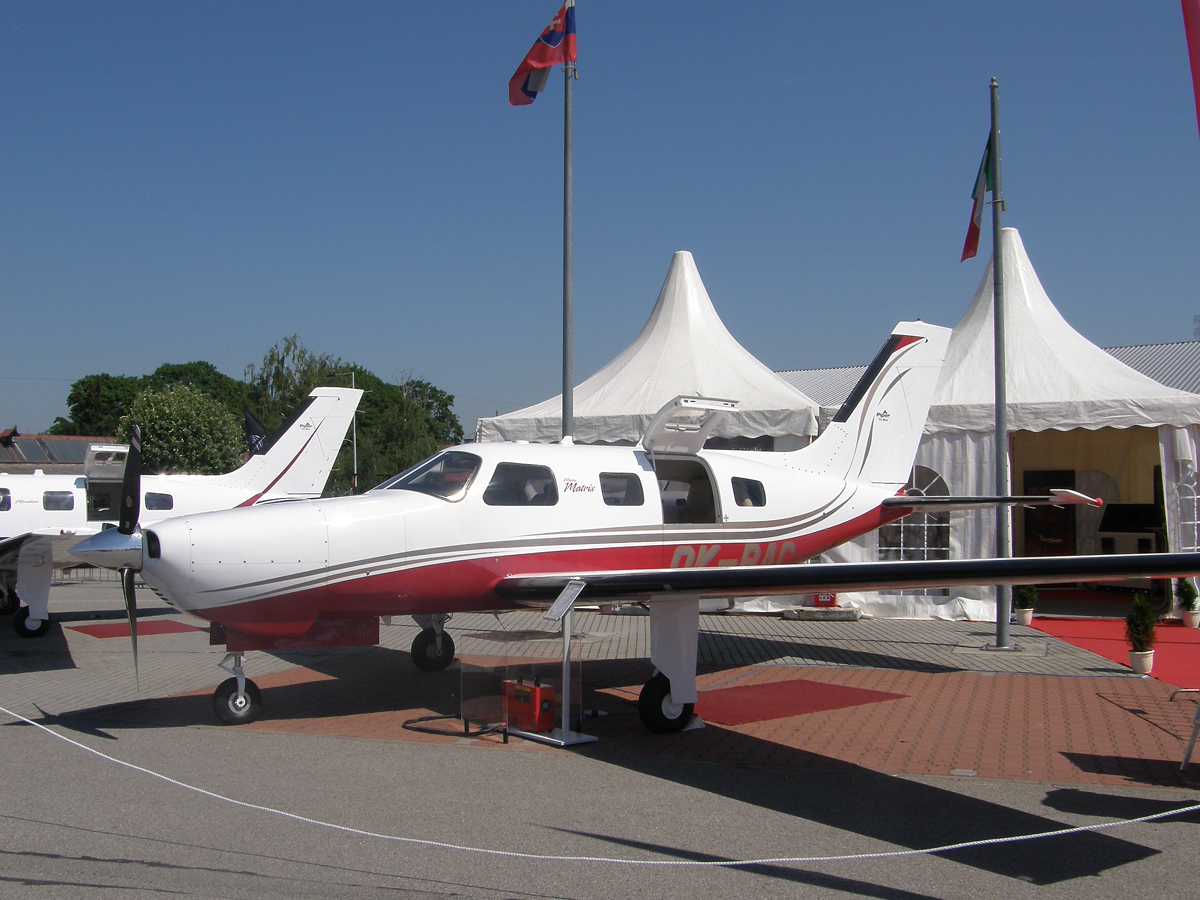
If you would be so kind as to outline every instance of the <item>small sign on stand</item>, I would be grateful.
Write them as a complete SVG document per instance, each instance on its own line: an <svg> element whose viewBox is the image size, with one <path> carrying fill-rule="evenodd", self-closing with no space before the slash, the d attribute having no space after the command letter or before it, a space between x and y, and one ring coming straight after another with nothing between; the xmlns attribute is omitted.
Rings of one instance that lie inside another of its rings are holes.
<svg viewBox="0 0 1200 900"><path fill-rule="evenodd" d="M562 677L560 690L561 712L560 726L549 731L541 731L514 727L513 705L509 706L508 718L509 724L508 732L523 738L556 746L567 746L595 742L599 738L571 730L573 681L577 690L581 687L572 676L571 641L573 634L573 605L585 586L585 582L573 578L568 583L554 603L544 616L545 620L562 622ZM534 716L535 728L546 721L540 717L542 702L546 699L545 695L538 693L538 710L528 710ZM549 693L550 710L554 708L554 693ZM546 686L534 685L541 690L546 690ZM517 692L514 686L514 698Z"/></svg>

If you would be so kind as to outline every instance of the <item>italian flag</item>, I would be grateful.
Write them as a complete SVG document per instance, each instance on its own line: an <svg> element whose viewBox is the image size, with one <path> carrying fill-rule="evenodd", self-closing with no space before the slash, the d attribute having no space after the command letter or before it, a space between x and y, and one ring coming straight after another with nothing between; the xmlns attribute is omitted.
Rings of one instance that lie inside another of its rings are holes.
<svg viewBox="0 0 1200 900"><path fill-rule="evenodd" d="M976 256L978 247L986 192L992 187L989 182L989 176L991 143L990 136L980 165L972 195L973 199L972 217L968 229L960 262Z"/></svg>

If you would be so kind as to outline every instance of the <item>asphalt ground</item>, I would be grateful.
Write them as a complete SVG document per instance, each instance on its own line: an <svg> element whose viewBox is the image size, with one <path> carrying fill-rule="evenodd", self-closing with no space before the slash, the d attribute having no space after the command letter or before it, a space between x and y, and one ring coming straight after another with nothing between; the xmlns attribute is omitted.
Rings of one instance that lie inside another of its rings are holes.
<svg viewBox="0 0 1200 900"><path fill-rule="evenodd" d="M126 638L94 638L76 626L120 620L119 588L104 584L55 586L51 609L60 622L44 640L18 640L0 621L0 704L90 748L228 798L205 795L111 762L13 719L0 727L7 769L0 797L0 895L18 897L617 897L999 897L1194 897L1200 868L1191 849L1200 835L1197 813L1102 831L886 859L774 863L732 868L547 861L403 842L328 828L329 823L389 836L507 852L689 862L900 852L1153 815L1200 802L1197 779L1177 771L1196 702L1170 698L1170 687L1049 637L1014 627L1021 653L985 652L992 625L930 622L799 623L764 617L704 617L701 688L789 681L890 692L896 699L664 736L645 735L629 702L649 670L645 617L578 615L585 703L610 713L585 725L600 741L571 751L492 736L463 736L452 719L434 720L440 736L405 728L413 719L457 713L463 665L432 675L417 672L405 654L414 626L385 625L381 647L251 658L246 670L264 689L264 717L252 726L219 727L208 705L221 654L199 630L142 637L139 686L134 680ZM559 648L534 615L457 617L448 626L467 669L502 657L552 660ZM142 590L143 620L188 623ZM311 818L310 823L235 804L229 798Z"/></svg>

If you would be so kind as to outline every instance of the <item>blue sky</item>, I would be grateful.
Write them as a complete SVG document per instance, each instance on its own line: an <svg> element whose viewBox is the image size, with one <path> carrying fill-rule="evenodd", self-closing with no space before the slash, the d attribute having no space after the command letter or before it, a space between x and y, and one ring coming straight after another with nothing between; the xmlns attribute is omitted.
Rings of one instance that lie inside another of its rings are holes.
<svg viewBox="0 0 1200 900"><path fill-rule="evenodd" d="M554 0L483 3L108 3L11 0L0 7L0 297L4 342L0 424L35 433L65 413L70 382L89 373L146 374L162 363L206 359L234 377L286 334L391 378L422 377L453 393L468 432L477 417L537 402L560 390L562 77L529 108L507 107L507 80L557 7ZM1179 2L648 3L578 0L579 79L575 91L576 381L582 381L631 342L651 309L674 250L691 250L719 313L740 343L774 369L867 363L895 321L913 317L953 326L971 300L988 255L959 264L974 177L987 135L989 78L1000 80L1006 224L1017 226L1048 293L1076 329L1100 345L1189 340L1200 302L1200 146Z"/></svg>

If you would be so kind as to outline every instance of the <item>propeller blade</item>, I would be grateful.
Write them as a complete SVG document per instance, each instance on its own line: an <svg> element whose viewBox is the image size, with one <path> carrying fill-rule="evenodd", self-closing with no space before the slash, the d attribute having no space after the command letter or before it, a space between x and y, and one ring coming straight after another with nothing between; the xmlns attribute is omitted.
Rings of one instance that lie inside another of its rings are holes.
<svg viewBox="0 0 1200 900"><path fill-rule="evenodd" d="M121 491L118 530L121 534L132 535L140 517L141 436L139 427L134 426L130 441L130 446L125 465Z"/></svg>
<svg viewBox="0 0 1200 900"><path fill-rule="evenodd" d="M140 680L138 670L137 622L137 608L134 581L135 574L133 569L127 568L120 569L122 589L129 622L133 659L135 670L135 679L140 689Z"/></svg>

